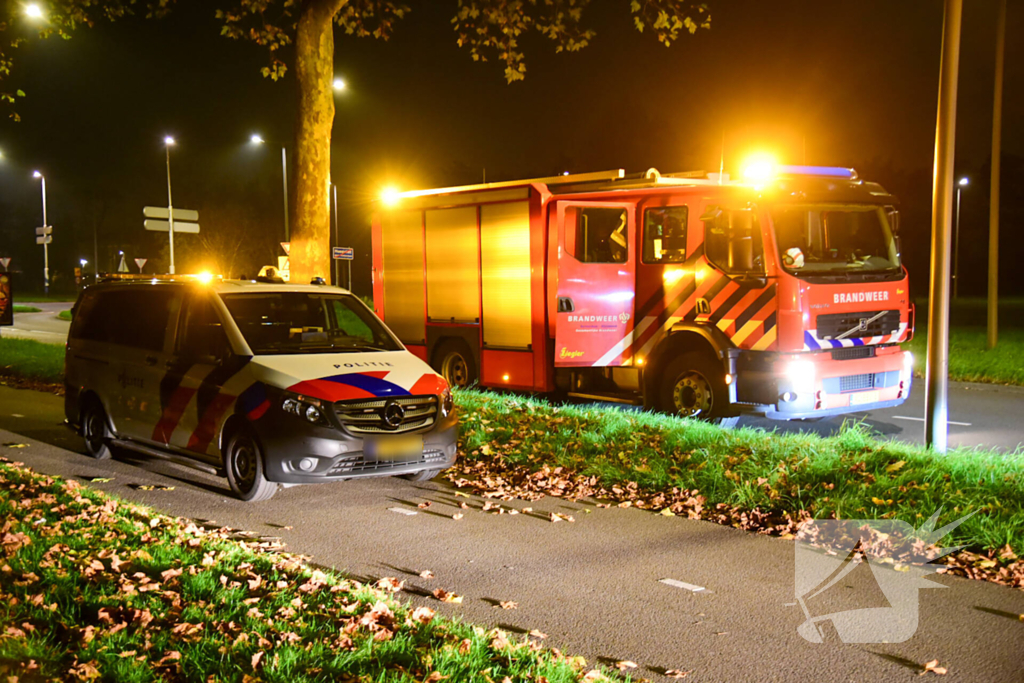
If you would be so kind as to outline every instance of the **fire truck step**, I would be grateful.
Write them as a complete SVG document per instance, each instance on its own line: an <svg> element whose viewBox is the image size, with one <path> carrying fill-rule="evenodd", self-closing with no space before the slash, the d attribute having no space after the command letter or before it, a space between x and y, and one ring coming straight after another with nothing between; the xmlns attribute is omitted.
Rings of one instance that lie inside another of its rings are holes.
<svg viewBox="0 0 1024 683"><path fill-rule="evenodd" d="M567 395L570 397L598 401L611 402L632 405L643 405L643 398L639 396L628 396L621 394L596 392L586 393L569 392Z"/></svg>

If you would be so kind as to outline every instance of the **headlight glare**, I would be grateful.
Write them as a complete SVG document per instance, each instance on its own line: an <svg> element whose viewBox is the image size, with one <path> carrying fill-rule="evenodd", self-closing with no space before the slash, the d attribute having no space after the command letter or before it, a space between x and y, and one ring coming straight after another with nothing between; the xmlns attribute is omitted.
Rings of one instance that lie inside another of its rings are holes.
<svg viewBox="0 0 1024 683"><path fill-rule="evenodd" d="M815 381L815 366L813 362L806 360L800 360L787 363L784 367L784 376L793 383L794 387L798 390L806 391L813 390Z"/></svg>

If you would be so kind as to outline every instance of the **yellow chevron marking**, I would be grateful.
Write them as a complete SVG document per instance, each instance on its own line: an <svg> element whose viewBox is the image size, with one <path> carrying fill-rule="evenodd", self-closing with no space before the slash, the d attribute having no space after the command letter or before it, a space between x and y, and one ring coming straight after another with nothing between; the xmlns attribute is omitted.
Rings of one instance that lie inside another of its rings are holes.
<svg viewBox="0 0 1024 683"><path fill-rule="evenodd" d="M777 327L772 327L766 334L753 345L752 350L765 350L775 342L777 335Z"/></svg>
<svg viewBox="0 0 1024 683"><path fill-rule="evenodd" d="M720 330L725 331L734 321L734 319L727 319L723 318L718 321L717 326Z"/></svg>
<svg viewBox="0 0 1024 683"><path fill-rule="evenodd" d="M747 322L732 338L732 341L738 346L742 345L745 340L760 326L762 325L762 321L752 321Z"/></svg>

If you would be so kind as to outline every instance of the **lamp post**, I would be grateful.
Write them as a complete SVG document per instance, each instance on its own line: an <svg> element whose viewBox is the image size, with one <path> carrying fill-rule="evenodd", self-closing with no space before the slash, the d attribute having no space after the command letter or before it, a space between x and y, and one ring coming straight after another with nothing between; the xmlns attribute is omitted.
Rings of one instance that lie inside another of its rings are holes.
<svg viewBox="0 0 1024 683"><path fill-rule="evenodd" d="M284 226L285 242L290 241L289 219L288 212L288 190L287 167L287 156L286 147L282 145L281 150L283 193L284 221ZM255 145L259 145L266 144L265 139L255 133L250 136L250 142Z"/></svg>
<svg viewBox="0 0 1024 683"><path fill-rule="evenodd" d="M958 298L959 270L958 272L959 254L959 236L961 193L962 189L970 183L968 177L963 177L958 182L956 198L956 213L954 243L954 256L953 281L953 299Z"/></svg>
<svg viewBox="0 0 1024 683"><path fill-rule="evenodd" d="M175 274L174 243L174 222L172 196L171 175L169 149L177 143L172 136L165 136L164 140L166 155L167 187L168 191L168 211L169 233L169 252L170 262L169 271L171 275Z"/></svg>
<svg viewBox="0 0 1024 683"><path fill-rule="evenodd" d="M33 172L33 177L41 181L42 209L43 222L42 237L42 242L44 249L44 293L48 293L49 289L48 243L52 238L48 229L47 212L46 185L45 176L38 170Z"/></svg>

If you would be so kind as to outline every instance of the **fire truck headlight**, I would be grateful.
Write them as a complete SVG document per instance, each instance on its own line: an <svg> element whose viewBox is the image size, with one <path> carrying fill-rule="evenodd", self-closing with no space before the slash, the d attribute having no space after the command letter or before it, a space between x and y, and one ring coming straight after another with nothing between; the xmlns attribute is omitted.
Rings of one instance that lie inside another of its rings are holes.
<svg viewBox="0 0 1024 683"><path fill-rule="evenodd" d="M784 376L793 383L793 388L799 391L813 391L815 380L815 367L813 362L804 360L799 361L792 361L786 364L784 368Z"/></svg>
<svg viewBox="0 0 1024 683"><path fill-rule="evenodd" d="M904 353L904 374L908 376L912 375L913 369L914 358L911 352L908 351Z"/></svg>

